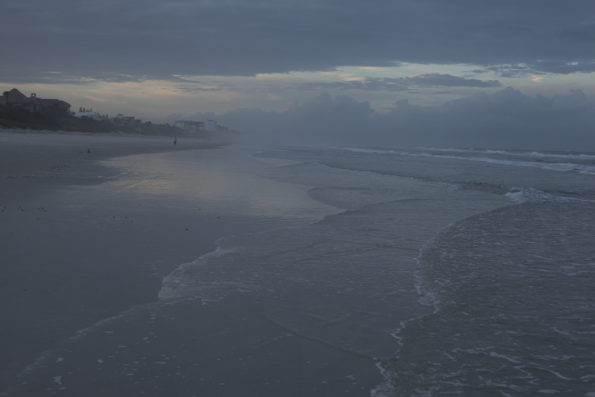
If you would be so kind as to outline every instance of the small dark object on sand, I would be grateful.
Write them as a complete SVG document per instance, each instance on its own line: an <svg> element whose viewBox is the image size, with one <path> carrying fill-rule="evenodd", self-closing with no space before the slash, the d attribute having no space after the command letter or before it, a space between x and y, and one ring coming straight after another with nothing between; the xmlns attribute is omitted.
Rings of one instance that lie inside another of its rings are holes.
<svg viewBox="0 0 595 397"><path fill-rule="evenodd" d="M175 136L174 139L173 144L176 145L177 145L177 136Z"/></svg>
<svg viewBox="0 0 595 397"><path fill-rule="evenodd" d="M87 150L87 154L91 154L91 151L89 147Z"/></svg>

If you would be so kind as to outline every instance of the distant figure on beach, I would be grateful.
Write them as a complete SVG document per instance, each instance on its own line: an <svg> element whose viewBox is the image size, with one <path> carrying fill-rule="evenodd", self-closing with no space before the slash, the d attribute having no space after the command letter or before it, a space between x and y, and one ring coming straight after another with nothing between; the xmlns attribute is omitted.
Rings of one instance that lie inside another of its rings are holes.
<svg viewBox="0 0 595 397"><path fill-rule="evenodd" d="M87 150L87 154L91 154L91 151L89 147Z"/></svg>
<svg viewBox="0 0 595 397"><path fill-rule="evenodd" d="M174 139L173 144L176 145L177 145L177 136L175 136Z"/></svg>

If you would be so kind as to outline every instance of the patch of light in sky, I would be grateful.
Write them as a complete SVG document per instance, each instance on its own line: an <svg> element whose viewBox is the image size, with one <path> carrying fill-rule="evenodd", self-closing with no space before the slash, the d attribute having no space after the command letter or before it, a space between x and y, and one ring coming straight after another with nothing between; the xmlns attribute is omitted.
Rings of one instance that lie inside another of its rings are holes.
<svg viewBox="0 0 595 397"><path fill-rule="evenodd" d="M92 107L97 111L110 114L123 113L150 120L157 120L171 113L184 113L209 112L220 113L239 108L257 107L267 110L285 110L294 100L306 100L324 92L334 95L348 95L359 101L368 101L373 109L380 112L390 109L396 101L406 99L416 105L435 106L449 100L479 92L499 88L447 87L410 87L407 91L363 90L356 86L339 88L324 83L342 83L385 78L403 78L429 74L445 74L472 79L497 80L505 87L515 88L532 95L566 94L571 89L581 89L589 97L595 97L595 73L551 74L529 74L506 78L477 65L461 64L444 65L403 63L398 65L385 67L355 66L345 66L323 71L297 71L286 73L257 74L253 76L202 76L174 75L171 80L142 79L134 81L104 81L84 78L64 84L32 83L22 84L17 87L26 93L37 92L40 97L65 99L76 108L80 106ZM14 87L0 82L0 89L4 91Z"/></svg>
<svg viewBox="0 0 595 397"><path fill-rule="evenodd" d="M464 64L441 65L437 64L424 64L404 63L399 65L384 67L354 66L339 67L338 70L360 76L371 78L396 78L409 77L426 74L448 74L463 77L471 77L492 80L499 78L496 74L490 71L474 65Z"/></svg>

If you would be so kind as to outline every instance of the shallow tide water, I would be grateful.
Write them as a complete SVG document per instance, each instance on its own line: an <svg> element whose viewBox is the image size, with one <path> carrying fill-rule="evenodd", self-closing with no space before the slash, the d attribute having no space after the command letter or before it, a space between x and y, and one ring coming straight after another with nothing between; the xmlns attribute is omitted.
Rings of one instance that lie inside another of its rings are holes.
<svg viewBox="0 0 595 397"><path fill-rule="evenodd" d="M192 158L192 152L141 156L113 161L113 165L126 168L130 174L112 183L112 189L126 189L132 197L153 197L154 203L194 205L222 216L239 213L268 221L258 231L219 238L216 250L179 266L164 277L155 301L136 306L87 328L47 352L24 372L14 395L110 395L225 395L293 396L528 395L591 395L595 394L593 334L595 330L592 284L595 273L595 249L590 242L595 231L594 157L590 154L524 152L423 148L411 151L361 148L290 148L262 150L233 148L219 161Z"/></svg>

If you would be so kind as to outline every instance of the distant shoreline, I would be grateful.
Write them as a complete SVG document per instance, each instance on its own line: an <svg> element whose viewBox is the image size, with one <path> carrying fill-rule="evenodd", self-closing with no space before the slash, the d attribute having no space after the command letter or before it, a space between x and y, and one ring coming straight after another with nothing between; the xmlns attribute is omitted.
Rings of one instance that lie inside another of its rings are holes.
<svg viewBox="0 0 595 397"><path fill-rule="evenodd" d="M212 149L229 145L229 142L207 142L193 138L178 138L175 146L172 137L113 133L100 134L85 132L43 131L0 129L0 200L10 197L19 197L44 188L50 185L62 184L66 185L96 183L108 178L117 171L103 166L98 162L115 157L138 154L200 149Z"/></svg>
<svg viewBox="0 0 595 397"><path fill-rule="evenodd" d="M213 249L214 240L225 230L238 230L233 217L221 219L185 208L132 207L115 199L110 202L98 201L84 186L99 185L119 177L125 170L101 164L105 160L122 156L218 148L226 144L205 142L190 138L179 138L175 146L172 138L137 136L122 134L67 133L0 130L0 238L3 244L0 260L3 264L2 278L11 282L4 285L0 294L5 321L0 337L3 341L4 362L0 367L0 395L4 395L5 388L17 382L17 375L39 355L71 336L78 330L136 305L154 300L161 284L161 278L180 264L191 260ZM113 199L108 194L101 199Z"/></svg>
<svg viewBox="0 0 595 397"><path fill-rule="evenodd" d="M174 137L181 136L199 138L210 140L223 136L237 133L209 118L206 122L191 120L178 120L172 125L168 123L155 123L138 119L133 116L127 116L120 113L113 117L95 112L91 109L81 107L78 112L73 112L69 103L60 99L48 99L38 97L36 93L32 93L27 98L19 89L14 88L0 95L0 128L43 130L100 133L128 133L149 136L167 136Z"/></svg>

